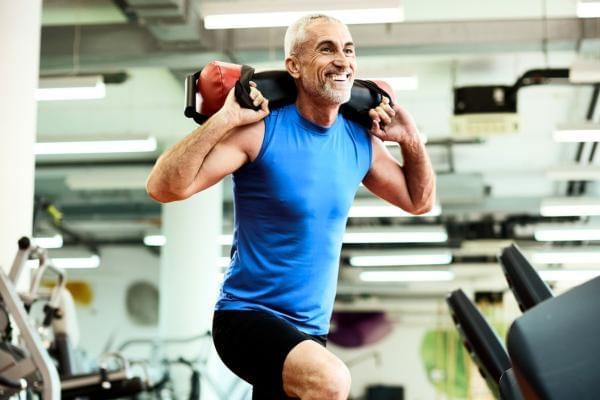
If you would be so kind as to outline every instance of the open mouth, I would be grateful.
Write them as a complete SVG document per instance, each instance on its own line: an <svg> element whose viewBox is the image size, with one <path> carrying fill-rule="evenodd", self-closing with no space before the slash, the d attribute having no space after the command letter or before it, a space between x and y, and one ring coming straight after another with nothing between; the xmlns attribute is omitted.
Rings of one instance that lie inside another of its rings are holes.
<svg viewBox="0 0 600 400"><path fill-rule="evenodd" d="M350 78L350 74L348 73L343 73L341 74L327 74L327 77L332 80L336 82L347 82Z"/></svg>

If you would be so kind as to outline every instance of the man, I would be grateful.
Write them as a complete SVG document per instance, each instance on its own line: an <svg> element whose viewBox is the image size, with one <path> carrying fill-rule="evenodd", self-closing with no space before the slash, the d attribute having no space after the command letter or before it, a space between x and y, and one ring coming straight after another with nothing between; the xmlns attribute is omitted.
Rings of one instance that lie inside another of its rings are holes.
<svg viewBox="0 0 600 400"><path fill-rule="evenodd" d="M270 112L267 99L253 86L250 95L258 111L240 108L231 90L222 109L159 158L147 182L148 195L161 202L181 200L209 187L232 172L234 181L235 227L231 261L217 304L213 322L213 337L218 353L229 368L253 385L253 399L265 400L288 398L307 400L347 399L350 388L350 374L344 363L324 347L334 301L342 239L348 212L360 182L376 195L413 214L425 213L431 209L435 195L434 174L412 118L397 105L391 107L386 99L369 113L373 124L368 130L338 114L339 106L348 100L356 71L355 48L348 28L338 20L322 15L309 15L290 26L285 37L285 67L296 82L298 95L296 103ZM404 165L400 165L385 148L382 140L399 142L402 149Z"/></svg>

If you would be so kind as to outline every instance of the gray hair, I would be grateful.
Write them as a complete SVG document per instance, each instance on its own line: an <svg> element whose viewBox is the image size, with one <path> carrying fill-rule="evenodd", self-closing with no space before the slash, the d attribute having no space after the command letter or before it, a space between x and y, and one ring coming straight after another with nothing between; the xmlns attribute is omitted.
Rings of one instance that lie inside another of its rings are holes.
<svg viewBox="0 0 600 400"><path fill-rule="evenodd" d="M328 22L344 24L339 19L325 14L309 14L300 18L289 26L286 32L284 40L284 53L286 58L296 51L299 45L304 42L306 35L306 28L317 19L322 19Z"/></svg>

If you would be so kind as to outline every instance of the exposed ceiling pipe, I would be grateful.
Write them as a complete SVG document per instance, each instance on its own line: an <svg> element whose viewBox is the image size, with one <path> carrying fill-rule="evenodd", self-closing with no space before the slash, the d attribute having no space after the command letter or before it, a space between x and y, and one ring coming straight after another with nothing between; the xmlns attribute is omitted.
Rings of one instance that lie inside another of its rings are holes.
<svg viewBox="0 0 600 400"><path fill-rule="evenodd" d="M200 50L210 47L214 44L212 39L215 35L205 30L200 16L195 5L196 1L192 0L114 0L115 4L121 9L130 22L135 22L144 27L153 35L158 42L160 48L166 49L173 48L179 50L183 49Z"/></svg>
<svg viewBox="0 0 600 400"><path fill-rule="evenodd" d="M229 32L233 37L228 39L224 31L200 31L201 38L196 30L188 43L175 41L166 36L174 33L175 23L159 23L153 20L151 25L164 30L165 34L148 30L148 22L134 24L90 25L81 26L80 67L82 72L90 70L121 70L134 67L164 67L194 72L206 63L217 59L228 62L228 57L222 50L232 50L240 62L250 65L273 58L274 37L281 51L284 29L242 29ZM502 52L530 51L539 45L541 25L539 20L520 19L516 20L421 22L365 26L357 25L352 27L353 38L361 46L361 56L433 54L446 53L463 54L495 51ZM52 72L56 73L72 69L72 54L73 32L72 26L44 26L42 30L41 57L41 71L46 74ZM548 20L548 29L551 33L549 49L553 50L552 43L560 43L560 49L575 48L576 40L581 39L590 45L589 51L594 51L598 45L596 40L600 35L594 21L582 21L576 18L564 18ZM125 9L123 13L134 13L135 9ZM192 11L197 19L196 11Z"/></svg>

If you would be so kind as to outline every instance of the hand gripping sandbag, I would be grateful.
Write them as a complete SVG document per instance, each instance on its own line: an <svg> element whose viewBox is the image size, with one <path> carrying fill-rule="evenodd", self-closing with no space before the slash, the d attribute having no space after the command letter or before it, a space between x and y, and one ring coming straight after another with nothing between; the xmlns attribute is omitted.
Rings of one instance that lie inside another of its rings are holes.
<svg viewBox="0 0 600 400"><path fill-rule="evenodd" d="M269 109L275 109L295 102L297 92L294 80L286 71L268 71L255 73L253 67L215 61L208 64L201 70L186 77L186 105L184 115L201 124L222 107L230 89L235 86L235 98L242 107L255 109L249 96L250 90L249 82L254 81L264 97L269 99ZM371 120L368 114L369 109L373 108L380 104L384 96L388 98L392 105L394 99L389 95L393 92L388 84L382 81L372 81L356 79L351 90L351 100L340 107L340 112L346 117L359 123L367 128L371 127Z"/></svg>

